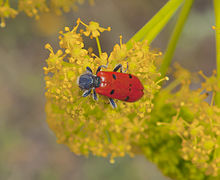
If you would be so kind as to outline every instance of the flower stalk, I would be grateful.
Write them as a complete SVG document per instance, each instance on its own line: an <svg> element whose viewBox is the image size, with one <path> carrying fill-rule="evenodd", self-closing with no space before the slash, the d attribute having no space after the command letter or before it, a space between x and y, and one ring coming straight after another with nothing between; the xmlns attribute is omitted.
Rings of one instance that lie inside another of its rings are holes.
<svg viewBox="0 0 220 180"><path fill-rule="evenodd" d="M94 38L96 39L97 46L99 54L99 57L101 57L102 52L100 42L98 37Z"/></svg>
<svg viewBox="0 0 220 180"><path fill-rule="evenodd" d="M215 29L216 31L216 64L217 72L218 86L220 89L220 1L218 0L213 0L214 4L215 15L216 25ZM216 92L216 95L215 102L218 107L220 107L220 92Z"/></svg>
<svg viewBox="0 0 220 180"><path fill-rule="evenodd" d="M189 14L191 7L194 1L195 0L186 0L179 15L177 22L171 36L171 38L168 44L168 46L166 52L165 52L162 64L160 68L160 71L163 78L165 76L168 69L171 63L177 44L178 41L182 31L185 23Z"/></svg>
<svg viewBox="0 0 220 180"><path fill-rule="evenodd" d="M146 41L146 39L149 45L156 37L161 31L165 26L177 10L182 4L183 2L183 0L169 0L160 10L156 15L139 30L127 43L127 48L129 49L132 47L133 41L135 42L142 41Z"/></svg>

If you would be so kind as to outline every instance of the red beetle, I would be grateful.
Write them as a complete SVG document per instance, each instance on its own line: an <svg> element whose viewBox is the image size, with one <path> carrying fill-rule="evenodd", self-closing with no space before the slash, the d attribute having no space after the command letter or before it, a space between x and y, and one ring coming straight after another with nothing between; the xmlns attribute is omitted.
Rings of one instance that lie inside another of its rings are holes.
<svg viewBox="0 0 220 180"><path fill-rule="evenodd" d="M97 96L96 93L103 95L108 97L111 104L113 108L116 108L116 105L113 99L116 99L128 102L134 102L138 100L143 96L144 92L143 93L144 88L139 79L135 76L131 74L122 73L122 66L123 65L119 64L113 69L113 72L101 71L101 68L107 68L107 65L105 65L99 66L96 72L96 75L93 75L91 68L89 67L86 68L86 73L81 75L78 79L78 83L79 87L83 90L85 90L82 96L85 97L92 93L92 89L93 91L93 96L94 100L97 100ZM120 68L120 72L116 72L119 70ZM126 72L127 68L124 72Z"/></svg>

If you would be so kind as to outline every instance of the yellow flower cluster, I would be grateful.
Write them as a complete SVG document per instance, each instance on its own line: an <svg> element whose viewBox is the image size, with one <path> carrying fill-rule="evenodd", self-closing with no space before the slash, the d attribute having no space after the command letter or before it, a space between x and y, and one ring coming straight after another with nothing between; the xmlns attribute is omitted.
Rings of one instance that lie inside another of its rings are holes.
<svg viewBox="0 0 220 180"><path fill-rule="evenodd" d="M8 1L5 1L5 2L2 0L0 0L0 16L1 20L0 27L5 27L5 18L9 18L10 17L14 18L18 13L15 9L11 8Z"/></svg>
<svg viewBox="0 0 220 180"><path fill-rule="evenodd" d="M19 0L18 3L18 7L19 11L22 11L26 13L29 17L33 17L33 16L37 19L39 19L39 12L48 12L49 10L48 6L47 8L46 0Z"/></svg>
<svg viewBox="0 0 220 180"><path fill-rule="evenodd" d="M110 155L110 162L114 163L114 158L120 156L127 154L133 156L136 145L141 137L147 139L145 131L147 127L146 123L149 119L149 114L153 107L152 100L155 94L161 88L155 80L159 78L160 74L158 73L154 64L162 53L151 52L146 42L142 43L134 43L134 45L129 51L120 39L120 44L116 44L109 56L101 51L99 40L100 33L104 31L109 31L111 28L101 28L97 22L90 22L88 26L78 18L77 25L71 30L66 26L64 32L61 30L59 40L60 49L55 53L49 43L45 47L50 51L50 55L46 61L48 66L44 67L46 86L46 97L47 101L46 105L47 121L50 127L56 135L58 143L66 144L74 153L88 156L90 152L95 155L105 157ZM94 101L91 96L84 98L80 89L77 84L77 77L84 73L88 65L95 73L99 65L104 65L109 62L107 71L111 71L115 65L121 63L125 68L128 62L129 67L128 72L137 75L144 86L144 96L138 102L132 103L127 103L120 101L116 102L118 106L116 109L112 109L106 96L99 96L99 101ZM85 50L83 39L85 35L96 39L100 55L98 56L93 53L91 48Z"/></svg>
<svg viewBox="0 0 220 180"><path fill-rule="evenodd" d="M176 81L181 82L179 90L175 93L170 93L167 102L173 104L177 112L170 122L157 123L160 125L167 125L172 132L180 137L182 141L181 155L184 160L190 161L198 168L208 176L220 176L220 108L215 105L214 104L215 93L220 91L217 85L217 78L214 73L211 77L207 77L201 72L198 73L206 80L202 83L201 88L192 91L190 87L191 83L191 79L192 75L187 71L182 68L178 67ZM172 90L178 83L174 82L170 86ZM211 102L208 102L207 97L212 95ZM167 90L171 91L168 85Z"/></svg>
<svg viewBox="0 0 220 180"><path fill-rule="evenodd" d="M11 0L0 0L0 14L1 22L0 26L3 27L5 27L5 19L10 17L13 18L20 12L25 12L29 17L33 17L33 16L37 19L39 19L40 16L39 15L40 12L47 12L51 10L55 11L55 13L59 15L60 14L63 12L61 11L68 12L72 9L75 10L77 9L77 4L81 4L85 1L83 0L18 0L17 3L17 9L11 7L9 1ZM94 4L94 0L89 0L90 4Z"/></svg>

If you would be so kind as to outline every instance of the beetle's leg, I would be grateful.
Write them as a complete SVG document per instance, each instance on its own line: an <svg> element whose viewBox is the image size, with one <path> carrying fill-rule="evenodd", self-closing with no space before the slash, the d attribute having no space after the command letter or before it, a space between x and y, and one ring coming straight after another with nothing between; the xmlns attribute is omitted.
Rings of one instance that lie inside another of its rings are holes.
<svg viewBox="0 0 220 180"><path fill-rule="evenodd" d="M129 66L128 65L128 61L127 63L127 67L123 72L123 73L127 72Z"/></svg>
<svg viewBox="0 0 220 180"><path fill-rule="evenodd" d="M85 90L82 96L85 97L86 97L91 93L91 89L89 90Z"/></svg>
<svg viewBox="0 0 220 180"><path fill-rule="evenodd" d="M90 67L86 67L86 70L87 72L92 74L92 71Z"/></svg>
<svg viewBox="0 0 220 180"><path fill-rule="evenodd" d="M107 68L107 66L106 65L102 65L100 66L99 66L96 72L96 75L101 69L102 68Z"/></svg>
<svg viewBox="0 0 220 180"><path fill-rule="evenodd" d="M118 65L117 64L113 70L113 72L115 72L119 70L119 68L121 73L122 71L122 66L123 65L119 64Z"/></svg>
<svg viewBox="0 0 220 180"><path fill-rule="evenodd" d="M120 64L116 65L114 69L113 68L113 72L115 72L119 70L120 69L121 74L122 72L125 73L128 69L128 64L127 62L127 67L124 71L122 65L123 64Z"/></svg>
<svg viewBox="0 0 220 180"><path fill-rule="evenodd" d="M93 99L97 101L98 100L97 95L94 87L93 92Z"/></svg>
<svg viewBox="0 0 220 180"><path fill-rule="evenodd" d="M107 68L108 66L108 62L109 63L107 59L107 64L105 65L103 65L99 66L96 72L96 75L101 69L102 68Z"/></svg>
<svg viewBox="0 0 220 180"><path fill-rule="evenodd" d="M117 106L113 99L111 98L109 98L110 103L112 107L112 108L116 108Z"/></svg>

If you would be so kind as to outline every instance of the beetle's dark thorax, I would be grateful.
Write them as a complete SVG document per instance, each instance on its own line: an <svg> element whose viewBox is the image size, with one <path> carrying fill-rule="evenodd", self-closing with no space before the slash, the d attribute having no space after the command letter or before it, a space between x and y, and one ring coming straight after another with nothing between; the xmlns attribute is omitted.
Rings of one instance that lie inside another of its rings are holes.
<svg viewBox="0 0 220 180"><path fill-rule="evenodd" d="M93 84L95 88L96 88L100 87L101 81L100 77L96 76L93 76Z"/></svg>

